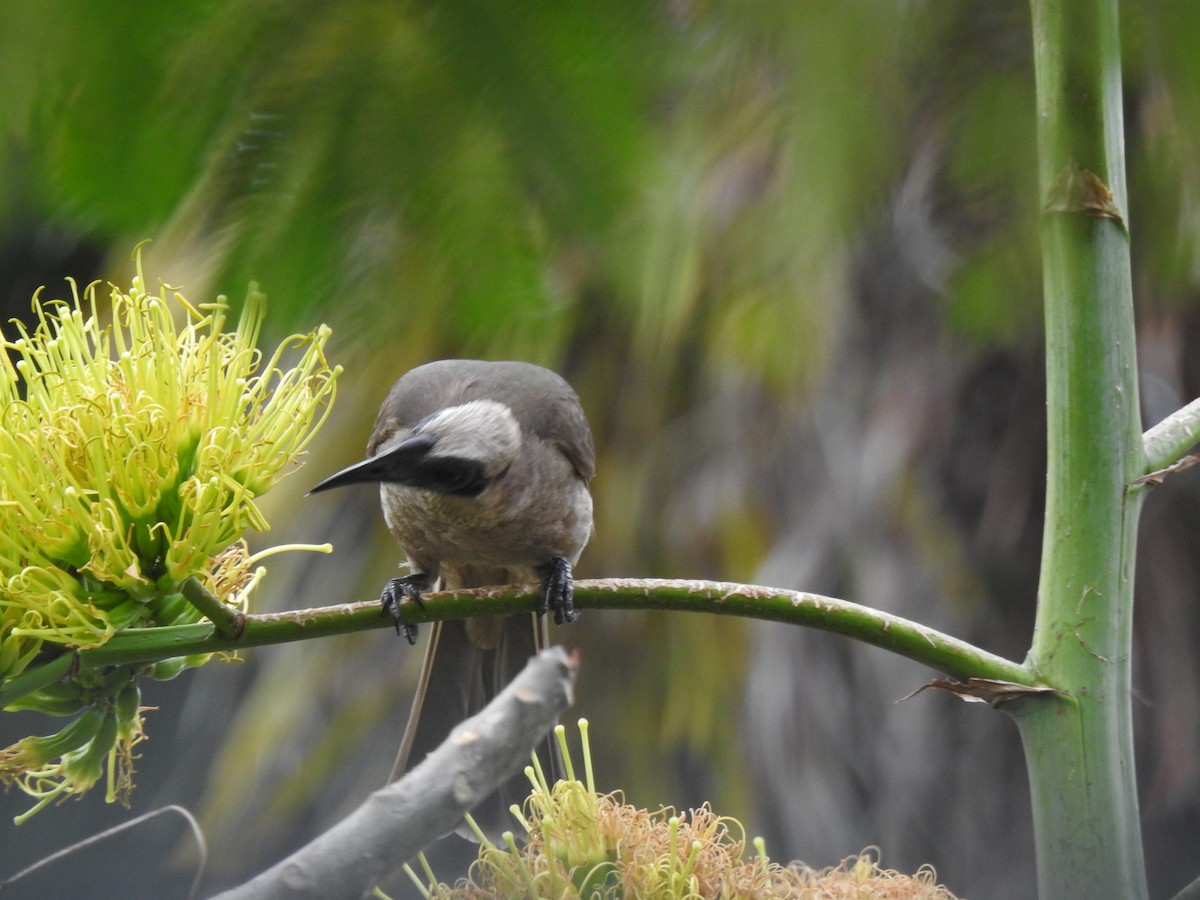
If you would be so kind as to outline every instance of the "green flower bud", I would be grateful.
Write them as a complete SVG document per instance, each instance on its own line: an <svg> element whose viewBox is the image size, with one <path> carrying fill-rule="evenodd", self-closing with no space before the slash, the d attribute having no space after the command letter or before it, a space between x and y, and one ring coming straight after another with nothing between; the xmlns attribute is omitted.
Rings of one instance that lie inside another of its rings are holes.
<svg viewBox="0 0 1200 900"><path fill-rule="evenodd" d="M87 691L77 682L71 681L49 685L31 693L8 705L5 709L11 711L32 710L55 716L71 715L80 711L88 702Z"/></svg>
<svg viewBox="0 0 1200 900"><path fill-rule="evenodd" d="M80 716L54 735L28 737L0 751L0 781L9 784L18 776L32 769L39 769L52 761L84 746L95 737L108 714L106 710L98 707L89 707Z"/></svg>

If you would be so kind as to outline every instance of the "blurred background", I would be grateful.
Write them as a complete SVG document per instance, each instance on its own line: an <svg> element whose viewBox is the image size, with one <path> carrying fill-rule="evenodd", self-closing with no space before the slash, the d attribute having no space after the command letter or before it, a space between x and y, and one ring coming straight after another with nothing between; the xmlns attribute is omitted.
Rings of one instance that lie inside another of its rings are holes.
<svg viewBox="0 0 1200 900"><path fill-rule="evenodd" d="M734 579L831 594L917 619L1019 660L1030 642L1039 558L1044 477L1044 413L1032 62L1027 4L966 2L645 0L535 2L8 0L0 11L0 313L22 317L38 284L61 296L65 278L128 280L132 246L150 237L145 270L199 300L225 292L236 302L254 279L270 297L269 340L328 321L331 358L345 367L334 413L302 468L262 501L274 529L254 544L332 541L335 553L272 558L258 611L371 599L394 572L398 556L369 487L305 498L320 478L361 457L379 401L406 368L448 355L527 359L555 368L577 387L598 439L597 530L576 575ZM934 672L825 633L696 615L589 611L558 638L583 652L576 712L591 719L599 784L644 807L713 805L765 838L771 857L824 866L874 844L887 865L911 871L928 862L955 893L981 899L1032 896L1034 871L1027 786L1016 731L1004 715L931 692L897 703ZM421 654L387 631L248 652L153 687L132 813L105 806L100 791L11 826L28 799L13 791L0 798L0 875L131 814L178 802L201 817L211 849L206 891L237 883L323 830L386 779ZM1200 393L1200 15L1187 0L1123 3L1129 176L1143 409L1148 425ZM1135 648L1139 780L1152 892L1169 895L1193 877L1200 808L1200 469L1157 488L1143 515ZM177 823L161 821L39 875L10 896L182 897L192 850ZM433 856L440 876L457 878L467 846L451 837ZM0 721L4 742L45 726L23 713Z"/></svg>

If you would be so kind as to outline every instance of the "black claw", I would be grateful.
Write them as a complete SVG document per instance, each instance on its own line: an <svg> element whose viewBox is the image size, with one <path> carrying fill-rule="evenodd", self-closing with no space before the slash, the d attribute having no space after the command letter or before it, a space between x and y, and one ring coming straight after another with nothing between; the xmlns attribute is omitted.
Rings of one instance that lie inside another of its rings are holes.
<svg viewBox="0 0 1200 900"><path fill-rule="evenodd" d="M553 610L555 624L573 623L579 615L573 604L573 584L571 566L564 557L554 557L546 564L538 568L538 573L541 577L541 588L536 612L539 616Z"/></svg>
<svg viewBox="0 0 1200 900"><path fill-rule="evenodd" d="M395 578L388 582L381 594L382 611L391 617L398 636L402 633L410 645L415 644L418 633L417 625L403 622L400 613L400 605L406 599L416 603L419 607L423 608L422 592L429 588L429 579L423 574L418 573Z"/></svg>

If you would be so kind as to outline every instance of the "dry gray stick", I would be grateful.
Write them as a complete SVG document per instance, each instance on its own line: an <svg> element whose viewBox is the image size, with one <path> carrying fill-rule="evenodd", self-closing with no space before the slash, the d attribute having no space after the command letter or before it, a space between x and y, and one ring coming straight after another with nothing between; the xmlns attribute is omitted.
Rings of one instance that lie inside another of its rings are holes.
<svg viewBox="0 0 1200 900"><path fill-rule="evenodd" d="M482 712L458 726L441 746L403 778L373 793L350 815L286 859L247 882L220 895L218 900L283 900L359 898L439 836L448 833L460 823L465 812L529 762L531 751L571 703L576 663L560 646L542 651Z"/></svg>

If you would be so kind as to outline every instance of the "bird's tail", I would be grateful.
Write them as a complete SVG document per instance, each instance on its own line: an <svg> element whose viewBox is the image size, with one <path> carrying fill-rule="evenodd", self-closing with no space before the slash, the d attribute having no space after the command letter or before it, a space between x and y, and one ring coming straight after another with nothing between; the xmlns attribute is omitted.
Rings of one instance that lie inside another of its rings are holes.
<svg viewBox="0 0 1200 900"><path fill-rule="evenodd" d="M478 712L522 670L530 657L548 644L547 624L543 618L521 614L490 619L450 620L432 625L410 715L390 779L394 781L420 762L446 739L453 727ZM470 812L486 835L497 838L504 830L513 830L516 823L508 811L513 803L520 805L531 790L523 771L514 776ZM545 772L552 782L561 770L553 736L538 753ZM458 829L463 836L473 838L473 834L464 826Z"/></svg>

